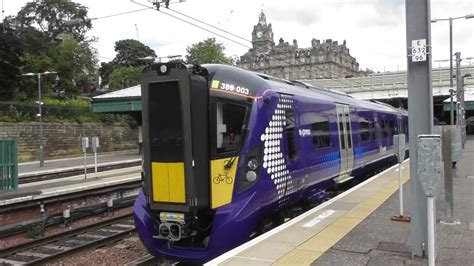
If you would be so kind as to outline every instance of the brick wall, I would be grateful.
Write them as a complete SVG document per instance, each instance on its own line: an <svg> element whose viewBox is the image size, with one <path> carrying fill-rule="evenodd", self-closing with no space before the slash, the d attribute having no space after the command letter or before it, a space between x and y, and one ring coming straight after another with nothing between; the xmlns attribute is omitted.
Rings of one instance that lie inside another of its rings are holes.
<svg viewBox="0 0 474 266"><path fill-rule="evenodd" d="M100 152L106 152L124 150L137 149L138 135L138 128L132 128L126 125L119 124L115 125L106 125L98 123L85 123L81 124L75 123L43 123L44 141L44 150L46 158L54 158L67 156L82 155L81 140L82 137L89 137L98 136L100 140ZM19 156L19 161L25 161L38 160L39 138L39 127L37 122L30 123L0 123L0 138L13 138L17 139Z"/></svg>

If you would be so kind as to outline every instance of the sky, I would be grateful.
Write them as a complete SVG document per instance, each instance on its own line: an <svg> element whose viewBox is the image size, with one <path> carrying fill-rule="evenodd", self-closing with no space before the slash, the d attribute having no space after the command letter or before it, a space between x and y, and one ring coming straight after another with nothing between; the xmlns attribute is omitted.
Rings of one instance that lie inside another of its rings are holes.
<svg viewBox="0 0 474 266"><path fill-rule="evenodd" d="M261 11L265 13L268 23L272 24L275 44L281 38L290 43L296 39L300 48L310 47L312 38L323 40L328 39L341 43L345 40L352 56L356 57L362 71L367 68L377 71L393 71L406 69L407 60L406 49L405 0L294 0L290 1L276 0L187 0L183 2L179 0L171 0L170 8L225 30L251 41L251 33ZM98 38L94 46L98 50L99 60L106 62L115 57L114 42L123 39L137 39L155 50L158 56L185 55L188 46L213 36L226 47L225 53L230 56L241 56L250 48L237 44L190 25L152 9L106 18L101 17L145 8L142 5L152 6L148 0L135 0L136 4L129 0L75 0L88 8L88 18L99 18L92 20L93 29L88 32L89 36ZM453 52L460 51L463 58L474 57L474 19L460 19L453 21ZM449 21L431 23L431 33L433 52L433 67L449 65ZM474 13L474 0L431 0L431 19L458 17ZM4 15L14 15L29 1L19 0L3 0ZM221 33L247 46L251 46L250 42ZM474 60L463 60L468 64L474 64Z"/></svg>

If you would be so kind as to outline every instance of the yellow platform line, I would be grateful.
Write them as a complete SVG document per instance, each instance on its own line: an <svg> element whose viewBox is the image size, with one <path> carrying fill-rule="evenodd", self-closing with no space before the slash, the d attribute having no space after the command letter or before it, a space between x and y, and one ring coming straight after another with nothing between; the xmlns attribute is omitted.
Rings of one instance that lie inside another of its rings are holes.
<svg viewBox="0 0 474 266"><path fill-rule="evenodd" d="M393 194L397 191L399 186L398 173L394 170L386 173L385 182L370 183L366 185L367 187L376 185L379 186L383 183L383 188L373 190L372 195L366 198L346 213L337 219L313 237L309 239L299 246L278 259L271 265L309 265L316 260L339 241L361 222L366 218ZM409 167L406 163L402 173L402 181L404 185L409 179ZM365 186L360 189L367 189Z"/></svg>

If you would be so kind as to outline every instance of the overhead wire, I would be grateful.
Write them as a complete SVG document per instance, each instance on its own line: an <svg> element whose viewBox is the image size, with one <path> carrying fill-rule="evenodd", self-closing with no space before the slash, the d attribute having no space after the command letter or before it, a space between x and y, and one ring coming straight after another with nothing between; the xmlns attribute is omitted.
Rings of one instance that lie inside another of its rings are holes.
<svg viewBox="0 0 474 266"><path fill-rule="evenodd" d="M163 10L158 10L153 7L140 3L133 1L132 2L138 5L143 6L149 9L151 9L171 17L176 19L193 26L208 32L222 38L242 46L249 48L251 48L250 46L229 38L213 31L205 28L199 25L197 25L191 22L171 14L166 12L161 11Z"/></svg>
<svg viewBox="0 0 474 266"><path fill-rule="evenodd" d="M213 28L223 32L240 39L246 41L250 43L252 43L252 41L245 38L232 33L228 31L215 26L211 24L207 23L203 21L192 17L181 12L179 12L170 8L167 8L167 10L169 10L178 14L196 21Z"/></svg>
<svg viewBox="0 0 474 266"><path fill-rule="evenodd" d="M104 17L91 18L91 20L96 20L108 18L118 16L124 15L128 14L142 11L147 10L149 9L147 8L141 8L143 9L139 9L125 12L114 14L103 16Z"/></svg>

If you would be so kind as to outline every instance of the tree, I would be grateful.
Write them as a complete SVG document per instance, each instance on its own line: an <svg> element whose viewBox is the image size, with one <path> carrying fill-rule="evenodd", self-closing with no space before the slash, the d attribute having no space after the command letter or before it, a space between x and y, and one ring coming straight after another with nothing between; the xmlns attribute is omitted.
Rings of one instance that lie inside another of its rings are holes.
<svg viewBox="0 0 474 266"><path fill-rule="evenodd" d="M59 39L61 34L66 33L72 34L77 40L86 40L85 35L88 30L92 28L91 20L87 16L87 8L80 4L67 0L45 0L41 1L28 2L17 14L17 20L21 28L36 26L38 28L44 33L46 34L49 40L54 40ZM70 21L78 21L75 23L66 23Z"/></svg>
<svg viewBox="0 0 474 266"><path fill-rule="evenodd" d="M49 55L52 61L52 68L59 73L59 82L58 86L63 90L71 94L79 94L79 87L85 83L90 82L91 78L95 77L95 66L97 62L95 55L96 55L95 50L91 47L89 42L84 41L80 42L72 38L68 38L50 50Z"/></svg>
<svg viewBox="0 0 474 266"><path fill-rule="evenodd" d="M131 39L127 39L123 40L120 40L115 43L115 50L117 53L114 59L107 63L102 62L99 70L101 79L102 79L101 86L109 85L114 90L124 86L118 85L122 82L117 82L121 77L115 76L114 84L109 84L109 81L111 81L111 75L114 71L119 70L115 73L127 72L122 67L142 67L151 64L154 60L143 60L143 58L149 57L156 58L156 54L154 50L140 42L136 40ZM128 74L134 72L134 70L129 70ZM135 85L139 82L139 78L137 83L130 85ZM135 78L131 79L135 81Z"/></svg>
<svg viewBox="0 0 474 266"><path fill-rule="evenodd" d="M109 81L109 90L113 91L114 90L124 89L125 88L140 84L141 80L141 74L146 66L140 66L136 67L121 67L117 68L110 74Z"/></svg>
<svg viewBox="0 0 474 266"><path fill-rule="evenodd" d="M19 86L20 68L22 63L21 60L22 47L20 39L16 36L10 28L6 27L5 26L5 30L2 30L4 27L3 23L0 23L0 100L11 100L15 97L16 91Z"/></svg>
<svg viewBox="0 0 474 266"><path fill-rule="evenodd" d="M141 66L145 64L143 58L147 57L151 57L156 58L156 55L154 50L140 42L136 40L130 39L123 39L125 40L120 40L115 43L115 50L117 54L113 60L114 64L118 66Z"/></svg>
<svg viewBox="0 0 474 266"><path fill-rule="evenodd" d="M231 64L232 62L231 58L227 57L224 53L225 48L222 43L217 42L215 38L209 38L205 40L187 47L186 52L187 50L186 61L189 63L195 64L216 63Z"/></svg>

